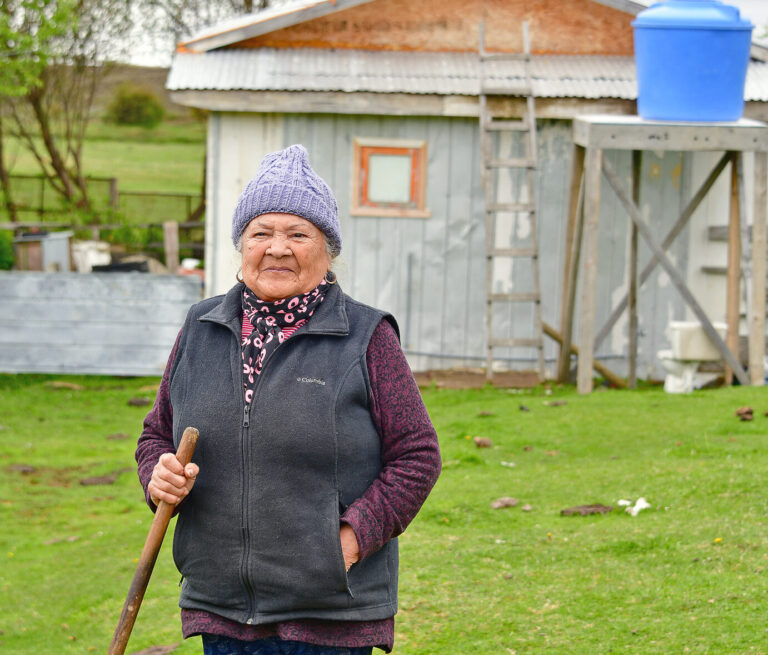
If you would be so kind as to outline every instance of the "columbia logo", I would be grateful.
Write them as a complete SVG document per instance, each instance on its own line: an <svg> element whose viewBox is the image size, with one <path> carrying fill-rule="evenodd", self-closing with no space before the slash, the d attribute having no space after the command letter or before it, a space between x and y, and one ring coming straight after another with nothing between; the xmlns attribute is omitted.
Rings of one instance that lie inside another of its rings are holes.
<svg viewBox="0 0 768 655"><path fill-rule="evenodd" d="M326 385L326 381L321 379L305 377L297 377L297 382L306 383L311 383L318 384L324 386Z"/></svg>

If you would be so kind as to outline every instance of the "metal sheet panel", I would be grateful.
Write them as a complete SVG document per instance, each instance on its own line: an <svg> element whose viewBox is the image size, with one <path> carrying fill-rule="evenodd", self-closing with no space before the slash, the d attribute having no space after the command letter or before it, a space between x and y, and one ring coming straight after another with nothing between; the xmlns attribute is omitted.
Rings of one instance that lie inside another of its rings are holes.
<svg viewBox="0 0 768 655"><path fill-rule="evenodd" d="M167 82L168 90L328 91L429 94L446 95L478 95L480 74L478 58L475 53L375 52L354 50L278 49L263 48L248 50L223 50L201 54L179 53L175 56ZM534 55L532 59L533 90L538 97L554 97L635 99L637 94L634 57ZM520 86L525 80L523 62L494 61L486 63L490 84L502 86ZM768 63L751 61L748 72L745 99L751 101L768 101Z"/></svg>
<svg viewBox="0 0 768 655"><path fill-rule="evenodd" d="M163 372L169 353L189 307L202 297L199 279L179 276L115 273L93 274L11 272L0 274L0 306L4 307L0 320L0 371L15 373L29 372L50 373L125 375L159 375Z"/></svg>

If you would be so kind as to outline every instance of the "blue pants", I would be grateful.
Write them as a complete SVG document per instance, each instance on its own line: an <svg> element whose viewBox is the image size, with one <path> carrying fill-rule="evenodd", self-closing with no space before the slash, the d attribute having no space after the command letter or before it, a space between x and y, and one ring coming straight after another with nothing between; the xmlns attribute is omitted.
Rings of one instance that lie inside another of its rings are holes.
<svg viewBox="0 0 768 655"><path fill-rule="evenodd" d="M251 642L247 642L217 635L203 634L202 638L204 655L371 655L373 647L359 647L353 648L315 645L302 642L282 640L276 637L272 637Z"/></svg>

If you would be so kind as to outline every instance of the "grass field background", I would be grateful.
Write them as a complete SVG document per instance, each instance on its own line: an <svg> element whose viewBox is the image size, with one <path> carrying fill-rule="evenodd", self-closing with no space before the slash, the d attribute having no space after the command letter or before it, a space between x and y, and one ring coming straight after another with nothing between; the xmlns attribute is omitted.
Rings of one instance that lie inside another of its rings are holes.
<svg viewBox="0 0 768 655"><path fill-rule="evenodd" d="M401 539L400 603L395 651L399 655L545 653L768 653L768 544L765 470L768 464L768 391L758 388L732 388L671 397L658 390L598 392L580 397L570 388L542 388L523 392L490 389L465 391L425 390L425 399L441 441L445 469L425 507ZM128 406L131 397L153 397L157 379L82 378L43 376L0 376L0 653L68 654L106 651L150 523L131 455L147 408ZM127 652L181 642L177 603L179 577L170 559L170 535L159 559ZM604 516L560 516L562 508L591 503L614 505L621 498L635 500L643 495L653 506L633 518L619 509ZM489 503L503 495L518 498L519 506L493 511ZM755 407L755 421L741 423L733 414L741 404ZM83 486L83 478L116 474L114 484ZM174 653L200 653L199 639L182 643ZM476 448L475 436L489 437L492 448Z"/></svg>
<svg viewBox="0 0 768 655"><path fill-rule="evenodd" d="M128 126L119 126L95 120L91 125L84 146L83 158L86 174L95 177L118 177L119 189L127 191L155 191L185 193L200 193L204 168L206 122L186 121L174 123L164 123L153 129ZM36 175L40 173L39 165L29 151L11 138L6 137L6 163L11 174Z"/></svg>

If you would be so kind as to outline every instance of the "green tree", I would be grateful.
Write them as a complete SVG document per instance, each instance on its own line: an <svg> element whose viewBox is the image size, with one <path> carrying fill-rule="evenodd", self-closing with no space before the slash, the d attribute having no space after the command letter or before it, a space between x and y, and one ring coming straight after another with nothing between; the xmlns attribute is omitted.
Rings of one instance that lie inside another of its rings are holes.
<svg viewBox="0 0 768 655"><path fill-rule="evenodd" d="M24 17L11 24L19 37L30 40L29 55L41 64L37 81L22 94L7 99L14 132L36 159L51 186L70 205L89 210L90 204L82 157L83 144L98 81L109 69L108 58L118 52L117 44L127 45L124 37L131 24L131 0L16 0L19 4L16 13Z"/></svg>
<svg viewBox="0 0 768 655"><path fill-rule="evenodd" d="M60 2L53 0L0 0L0 186L3 192L5 206L12 221L17 221L17 213L12 194L4 149L5 120L10 102L28 95L42 85L42 76L50 58L52 42L63 34L70 23L73 15L71 3L67 0Z"/></svg>

